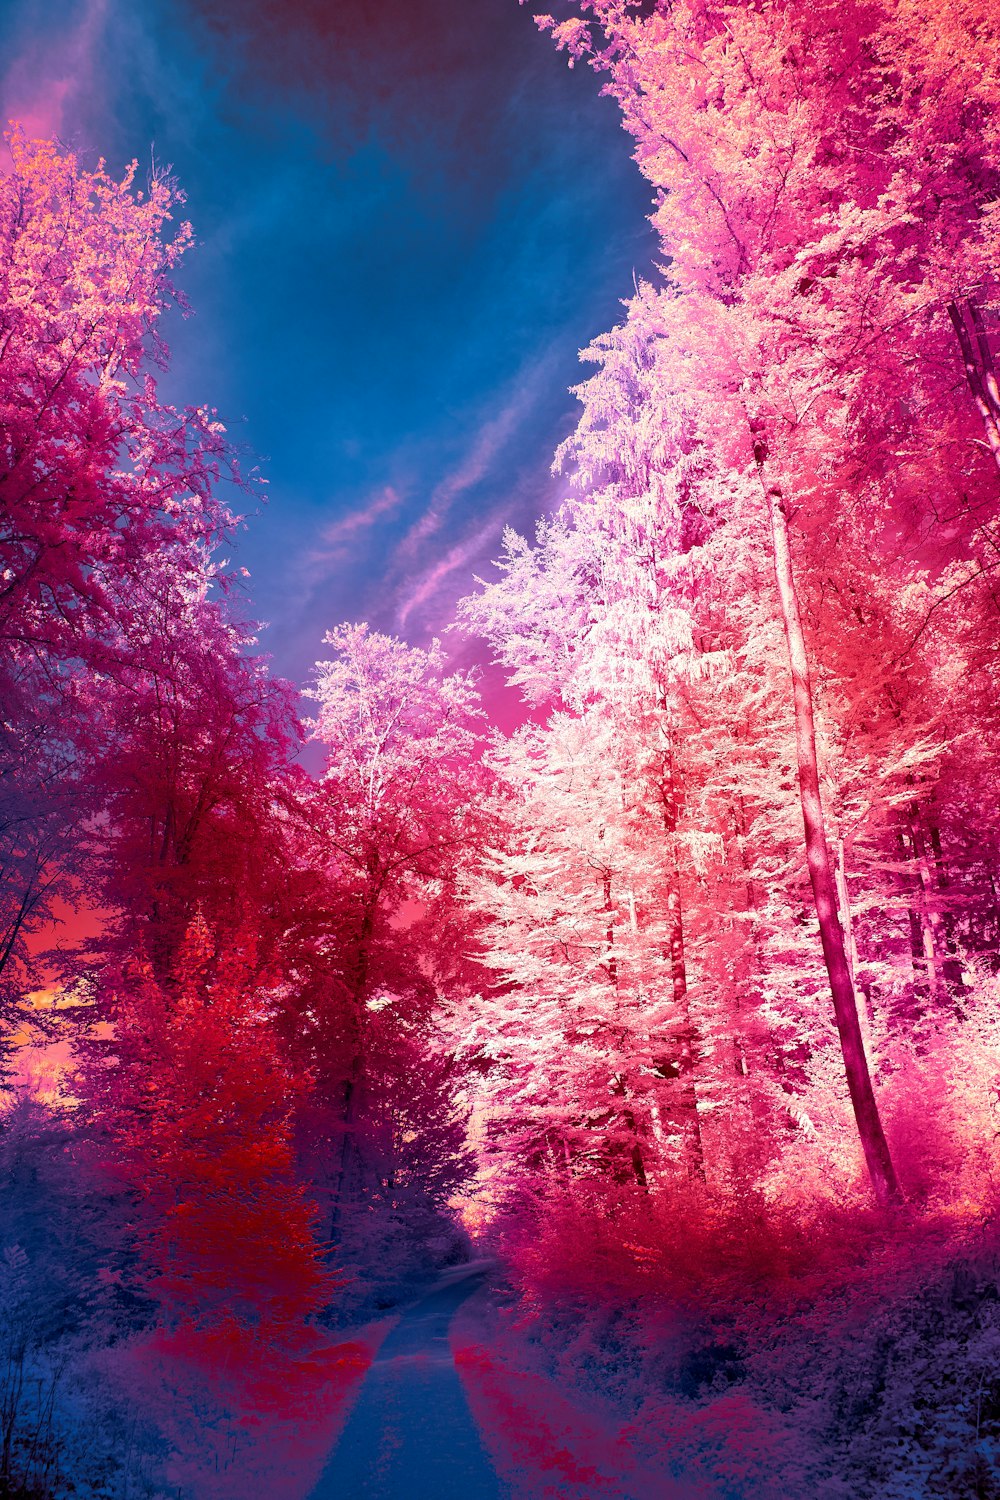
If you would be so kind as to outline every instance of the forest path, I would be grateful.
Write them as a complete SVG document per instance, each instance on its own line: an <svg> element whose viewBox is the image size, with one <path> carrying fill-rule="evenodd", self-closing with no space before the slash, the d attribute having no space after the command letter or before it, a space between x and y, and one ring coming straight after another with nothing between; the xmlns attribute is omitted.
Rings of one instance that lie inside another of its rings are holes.
<svg viewBox="0 0 1000 1500"><path fill-rule="evenodd" d="M470 1266L464 1273L454 1274L406 1311L401 1320L382 1343L339 1440L310 1500L430 1500L503 1500L508 1491L502 1486L482 1445L455 1368L447 1332L456 1309L481 1286L490 1268Z"/></svg>

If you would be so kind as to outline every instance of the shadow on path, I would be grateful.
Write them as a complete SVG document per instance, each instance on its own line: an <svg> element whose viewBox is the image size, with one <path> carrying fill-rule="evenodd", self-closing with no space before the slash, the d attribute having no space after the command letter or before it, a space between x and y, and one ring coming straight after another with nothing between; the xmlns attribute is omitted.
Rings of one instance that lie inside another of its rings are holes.
<svg viewBox="0 0 1000 1500"><path fill-rule="evenodd" d="M411 1307L383 1343L363 1382L360 1395L310 1500L452 1500L505 1500L508 1491L502 1487L482 1446L453 1363L447 1335L451 1318L463 1301L481 1286L490 1267L470 1267L465 1273L457 1272Z"/></svg>

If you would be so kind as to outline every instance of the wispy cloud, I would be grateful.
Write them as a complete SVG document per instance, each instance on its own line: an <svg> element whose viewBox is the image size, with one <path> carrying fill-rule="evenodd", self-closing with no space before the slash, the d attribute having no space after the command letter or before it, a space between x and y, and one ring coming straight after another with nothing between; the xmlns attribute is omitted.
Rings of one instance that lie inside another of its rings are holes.
<svg viewBox="0 0 1000 1500"><path fill-rule="evenodd" d="M78 95L93 87L97 53L109 14L109 0L83 0L76 23L60 31L48 29L43 39L36 35L7 68L0 83L0 105L4 120L17 119L23 124L29 137L46 138L67 133L71 124L72 105Z"/></svg>
<svg viewBox="0 0 1000 1500"><path fill-rule="evenodd" d="M400 628L404 628L409 618L424 605L435 598L446 578L460 569L468 567L483 551L487 543L498 538L502 529L502 521L497 515L492 517L469 536L452 547L436 562L411 580L406 593L397 610L397 618Z"/></svg>
<svg viewBox="0 0 1000 1500"><path fill-rule="evenodd" d="M387 571L397 594L396 621L400 629L443 594L446 582L454 573L482 562L489 546L496 543L516 501L510 489L510 464L503 451L522 434L551 375L552 352L544 352L522 371L495 413L479 425L458 463L435 484L423 514L413 523L396 548ZM502 464L508 481L499 503L496 494L497 470ZM446 530L459 538L446 548L442 532Z"/></svg>
<svg viewBox="0 0 1000 1500"><path fill-rule="evenodd" d="M398 493L390 486L386 486L382 493L374 497L368 505L354 511L324 527L321 533L322 540L327 548L337 548L360 532L373 526L380 518L397 510L401 502Z"/></svg>
<svg viewBox="0 0 1000 1500"><path fill-rule="evenodd" d="M529 404L525 392L520 392L503 410L480 429L471 447L455 469L434 488L426 511L409 530L397 549L397 558L401 560L418 554L423 543L442 528L455 501L477 485L490 471L501 451L516 429Z"/></svg>
<svg viewBox="0 0 1000 1500"><path fill-rule="evenodd" d="M513 394L496 415L481 424L468 450L454 469L435 486L424 514L412 525L397 547L394 562L404 568L419 556L424 544L444 526L455 503L474 488L491 473L502 451L534 408L551 364L549 357L542 357L519 382Z"/></svg>
<svg viewBox="0 0 1000 1500"><path fill-rule="evenodd" d="M317 542L300 556L298 571L308 585L314 583L335 565L349 556L352 544L381 521L398 510L402 502L401 495L391 486L387 486L365 504L327 524L320 531Z"/></svg>

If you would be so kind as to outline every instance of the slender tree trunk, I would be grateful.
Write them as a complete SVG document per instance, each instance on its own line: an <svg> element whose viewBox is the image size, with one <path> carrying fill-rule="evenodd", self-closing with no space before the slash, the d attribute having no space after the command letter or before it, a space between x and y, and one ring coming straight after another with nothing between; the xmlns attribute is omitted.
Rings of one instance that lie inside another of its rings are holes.
<svg viewBox="0 0 1000 1500"><path fill-rule="evenodd" d="M930 993L927 964L920 919L914 904L914 892L904 873L900 875L907 916L915 1008L918 1012L929 1003ZM903 862L909 859L905 838L901 831L899 839Z"/></svg>
<svg viewBox="0 0 1000 1500"><path fill-rule="evenodd" d="M554 1174L563 1185L568 1185L571 1178L571 1157L568 1144L565 1137L556 1128L551 1128L546 1132L549 1154Z"/></svg>
<svg viewBox="0 0 1000 1500"><path fill-rule="evenodd" d="M638 1186L644 1191L648 1191L649 1187L643 1152L638 1135L637 1124L634 1112L624 1103L622 1108L617 1112L617 1117L632 1137L632 1143L629 1149L629 1158L631 1174ZM611 1092L624 1100L628 1098L628 1085L624 1074L617 1074L612 1085Z"/></svg>
<svg viewBox="0 0 1000 1500"><path fill-rule="evenodd" d="M745 895L745 912L753 915L750 927L752 945L757 966L761 967L763 960L759 932L759 911L754 880L744 851L747 835L746 804L742 793L737 791L732 804L733 831L732 864L742 872ZM752 1077L744 1040L741 1035L741 1007L738 985L736 995L736 1010L733 1019L737 1029L732 1038L734 1057L734 1072L746 1081ZM763 1130L766 1126L766 1113L753 1082L747 1086L746 1099L752 1121Z"/></svg>
<svg viewBox="0 0 1000 1500"><path fill-rule="evenodd" d="M934 988L945 993L963 990L962 969L954 939L954 924L947 894L949 882L943 856L939 827L927 822L923 805L915 797L909 807L910 837L922 895L921 917L925 949L929 948ZM929 800L933 803L933 790Z"/></svg>
<svg viewBox="0 0 1000 1500"><path fill-rule="evenodd" d="M343 1094L343 1130L341 1138L336 1184L332 1200L329 1234L331 1242L335 1239L342 1216L345 1199L350 1187L351 1167L358 1159L357 1131L362 1085L362 1061L360 1052L353 1061L351 1073L344 1083Z"/></svg>
<svg viewBox="0 0 1000 1500"><path fill-rule="evenodd" d="M837 853L836 874L839 914L845 940L845 949L852 983L857 984L858 957L846 873L845 847L843 837L838 836L836 843Z"/></svg>
<svg viewBox="0 0 1000 1500"><path fill-rule="evenodd" d="M695 1032L688 991L679 865L676 855L676 835L680 810L676 771L671 739L661 725L661 734L666 743L664 770L659 787L664 827L669 843L667 906L668 937L673 1001L683 1019L680 1038L681 1128L686 1147L689 1173L705 1180L705 1160L696 1082Z"/></svg>
<svg viewBox="0 0 1000 1500"><path fill-rule="evenodd" d="M341 1140L336 1184L332 1203L329 1236L331 1241L335 1239L349 1185L351 1161L358 1162L357 1133L364 1073L364 1010L370 960L370 951L381 887L377 885L374 893L369 893L364 906L359 934L354 980L351 992L355 1023L357 1030L350 1070L343 1087L343 1132Z"/></svg>
<svg viewBox="0 0 1000 1500"><path fill-rule="evenodd" d="M633 1173L638 1184L644 1191L648 1191L648 1182L643 1155L640 1145L636 1142L632 1148L631 1157Z"/></svg>
<svg viewBox="0 0 1000 1500"><path fill-rule="evenodd" d="M688 995L683 933L683 919L679 889L679 872L675 865L668 874L671 882L667 902L673 997L683 1019L679 1055L682 1120L682 1132L685 1139L689 1173L705 1180L705 1161L696 1080L696 1036Z"/></svg>
<svg viewBox="0 0 1000 1500"><path fill-rule="evenodd" d="M792 563L786 506L780 489L766 481L764 466L767 456L766 444L754 435L754 455L768 507L774 555L774 565L792 680L796 749L807 862L850 1097L875 1197L881 1205L903 1201L872 1087L841 925L838 918L835 874L829 848L820 789L812 688Z"/></svg>
<svg viewBox="0 0 1000 1500"><path fill-rule="evenodd" d="M614 905L612 901L611 890L612 879L610 871L604 871L603 876L603 895L604 899L602 909L606 916L607 924L605 935L607 950L607 967L610 983L613 989L618 990L618 968L614 943ZM603 829L600 836L603 838Z"/></svg>
<svg viewBox="0 0 1000 1500"><path fill-rule="evenodd" d="M954 992L964 991L966 987L955 933L956 929L955 912L951 902L950 889L951 883L943 853L940 827L932 822L928 828L938 889L941 893L943 908L942 923L944 938L943 974L946 982Z"/></svg>
<svg viewBox="0 0 1000 1500"><path fill-rule="evenodd" d="M612 876L610 870L604 870L603 875L603 910L607 920L606 939L609 957L608 966L609 983L617 994L619 977L617 960L614 951L614 904L612 900ZM648 1191L648 1182L642 1150L638 1140L635 1116L631 1110L624 1109L620 1116L627 1129L633 1134L634 1142L630 1152L630 1158L633 1176L638 1184L644 1191ZM620 1075L618 1086L612 1091L625 1096L627 1091L624 1075ZM598 837L604 838L603 827ZM620 1002L616 1001L616 1010Z"/></svg>
<svg viewBox="0 0 1000 1500"><path fill-rule="evenodd" d="M907 867L913 864L912 849L905 829L901 827L898 832L901 864L900 869L900 882L907 918L915 999L920 1007L929 1004L933 991L933 973L926 930L916 878L910 874Z"/></svg>
<svg viewBox="0 0 1000 1500"><path fill-rule="evenodd" d="M966 378L982 422L988 446L996 464L1000 469L1000 390L995 367L980 309L970 300L961 307L954 301L948 305L948 313L960 346Z"/></svg>
<svg viewBox="0 0 1000 1500"><path fill-rule="evenodd" d="M866 1054L870 1062L873 1055L874 1019L870 985L859 979L859 959L854 929L846 871L844 839L839 834L837 839L836 882L840 920L845 940L845 948L851 980L856 996L860 992L863 1002L859 1015Z"/></svg>
<svg viewBox="0 0 1000 1500"><path fill-rule="evenodd" d="M916 867L920 899L919 914L922 947L932 994L936 997L942 986L941 959L944 945L941 930L940 915L937 909L931 868L924 840L918 803L912 802L909 809L910 817L909 836L913 859Z"/></svg>

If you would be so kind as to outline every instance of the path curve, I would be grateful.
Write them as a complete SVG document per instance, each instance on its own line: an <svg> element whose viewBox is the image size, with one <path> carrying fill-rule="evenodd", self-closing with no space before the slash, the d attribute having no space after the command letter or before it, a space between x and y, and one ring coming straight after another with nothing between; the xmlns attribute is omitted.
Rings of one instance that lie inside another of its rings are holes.
<svg viewBox="0 0 1000 1500"><path fill-rule="evenodd" d="M481 1286L492 1266L472 1265L457 1269L408 1310L382 1344L311 1500L476 1500L507 1500L508 1490L502 1486L483 1447L455 1369L448 1339L448 1328L456 1309Z"/></svg>

